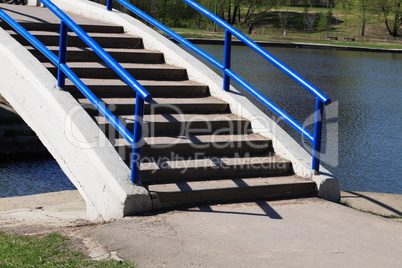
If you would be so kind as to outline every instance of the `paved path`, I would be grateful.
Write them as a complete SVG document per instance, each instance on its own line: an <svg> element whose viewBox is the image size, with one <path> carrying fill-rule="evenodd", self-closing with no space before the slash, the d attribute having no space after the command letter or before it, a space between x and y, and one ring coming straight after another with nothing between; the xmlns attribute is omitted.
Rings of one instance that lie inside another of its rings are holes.
<svg viewBox="0 0 402 268"><path fill-rule="evenodd" d="M377 216L316 198L294 200L206 206L160 213L160 214L130 217L110 223L88 227L79 236L98 245L102 245L104 252L114 252L121 258L135 261L140 267L372 267L402 267L402 219L390 219ZM19 225L25 232L31 233L45 230L67 232L73 227L85 225L85 203L76 190L63 192L21 197L0 199L0 230L17 230ZM380 196L383 204L400 212L402 204L394 201L402 196L359 192L361 201L371 202ZM27 228L35 225L34 229Z"/></svg>
<svg viewBox="0 0 402 268"><path fill-rule="evenodd" d="M90 235L106 246L109 251L116 251L119 257L136 261L140 267L402 267L402 223L360 212L340 205L317 199L304 199L293 201L248 203L231 205L208 206L144 217L132 217L101 226L91 231Z"/></svg>

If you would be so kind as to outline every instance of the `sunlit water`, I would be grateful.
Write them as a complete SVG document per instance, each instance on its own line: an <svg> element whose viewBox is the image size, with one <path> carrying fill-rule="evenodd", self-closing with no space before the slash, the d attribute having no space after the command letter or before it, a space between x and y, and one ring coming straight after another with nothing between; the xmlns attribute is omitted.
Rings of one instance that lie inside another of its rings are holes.
<svg viewBox="0 0 402 268"><path fill-rule="evenodd" d="M328 95L334 101L328 109L327 120L329 131L324 133L324 146L323 165L339 179L343 190L353 190L394 193L402 194L401 158L402 122L402 54L359 52L324 50L268 48L271 53ZM246 47L233 47L233 69L249 81L266 96L277 104L302 124L313 112L314 99L292 80L282 74L268 63L260 59ZM35 160L33 161L0 163L0 197L27 195L55 191L75 189L54 160ZM201 47L215 57L222 52L222 46L202 45ZM298 135L294 134L297 140L302 141Z"/></svg>
<svg viewBox="0 0 402 268"><path fill-rule="evenodd" d="M55 160L43 159L36 159L38 160L19 161L0 163L0 197L9 197L35 194L58 191L75 189L74 185L69 180L60 168Z"/></svg>
<svg viewBox="0 0 402 268"><path fill-rule="evenodd" d="M324 132L323 165L339 179L342 190L353 190L394 193L402 194L401 156L402 122L402 54L304 49L276 48L267 48L269 52L320 89L331 98L333 103L328 108L329 113L327 117L328 133ZM246 47L234 46L232 53L233 57L232 68L271 100L300 122L304 123L312 114L314 107L314 98L295 82L267 63ZM220 60L217 55L222 54L222 46L202 45L203 49ZM253 102L263 109L257 100ZM302 142L299 134L296 139Z"/></svg>

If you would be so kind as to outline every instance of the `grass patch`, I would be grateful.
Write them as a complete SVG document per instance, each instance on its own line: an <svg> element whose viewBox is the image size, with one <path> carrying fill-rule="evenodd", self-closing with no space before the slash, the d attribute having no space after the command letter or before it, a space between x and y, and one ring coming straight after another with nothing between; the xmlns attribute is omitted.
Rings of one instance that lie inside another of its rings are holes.
<svg viewBox="0 0 402 268"><path fill-rule="evenodd" d="M387 42L363 41L365 42L357 41L353 42L333 41L327 40L326 36L321 33L311 34L294 34L291 36L285 37L279 36L274 33L262 33L255 36L247 36L255 41L282 42L295 42L302 43L323 44L340 46L351 47L373 48L382 49L402 49L402 43L398 42L391 42L385 43ZM206 30L197 29L179 28L172 28L175 32L179 34L185 38L194 38L217 39L224 39L224 34L222 31L214 32Z"/></svg>
<svg viewBox="0 0 402 268"><path fill-rule="evenodd" d="M44 236L31 236L11 235L0 232L0 267L70 267L136 267L133 263L127 261L121 262L113 260L95 261L91 260L82 253L77 251L73 251L70 247L68 238L59 234L55 233Z"/></svg>
<svg viewBox="0 0 402 268"><path fill-rule="evenodd" d="M388 49L402 49L402 45L379 44L373 43L350 42L341 42L321 41L317 41L311 40L313 41L307 41L306 43L324 44L340 46L357 47L369 48Z"/></svg>
<svg viewBox="0 0 402 268"><path fill-rule="evenodd" d="M352 208L352 207L349 201L345 200L342 200L341 199L340 204L347 207Z"/></svg>
<svg viewBox="0 0 402 268"><path fill-rule="evenodd" d="M402 49L402 37L394 38L388 34L384 23L378 18L377 14L368 12L366 15L366 24L365 35L361 37L361 20L358 14L348 12L338 8L308 8L308 14L314 17L315 22L308 26L305 21L305 9L302 7L293 7L283 6L261 13L260 19L253 27L256 32L256 36L248 35L248 24L240 23L234 25L237 29L245 34L253 40L258 41L293 42L323 44L327 44L340 46L387 49ZM224 39L224 30L218 26L216 32L213 31L213 24L211 23L199 27L199 29L185 28L171 28L185 38ZM347 42L346 38L353 38L355 42ZM328 37L337 37L339 40L329 40ZM320 25L325 22L327 25ZM283 34L286 29L286 35ZM326 22L323 17L327 18Z"/></svg>
<svg viewBox="0 0 402 268"><path fill-rule="evenodd" d="M284 11L301 12L305 12L305 7L297 7L285 6L281 6L283 7L278 7L271 10L276 11ZM307 8L310 12L314 12L318 13L320 12L329 10L328 8L312 7L307 7Z"/></svg>
<svg viewBox="0 0 402 268"><path fill-rule="evenodd" d="M375 215L387 218L394 219L402 219L402 216L392 215L383 214L369 211L360 210L360 211L370 213L374 215Z"/></svg>

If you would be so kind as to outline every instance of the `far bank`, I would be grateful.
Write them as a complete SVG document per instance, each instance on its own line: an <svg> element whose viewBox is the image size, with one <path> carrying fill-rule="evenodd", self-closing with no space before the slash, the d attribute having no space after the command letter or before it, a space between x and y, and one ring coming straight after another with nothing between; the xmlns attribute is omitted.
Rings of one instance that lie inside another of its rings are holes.
<svg viewBox="0 0 402 268"><path fill-rule="evenodd" d="M260 41L252 40L256 43L262 47L271 47L294 48L317 49L335 50L358 51L370 52L387 53L402 53L402 45L401 49L381 48L367 47L351 45L342 45L332 44L300 42L284 42L264 41ZM216 38L218 39L202 38L185 38L195 44L205 44L220 45L224 45L224 39ZM240 46L245 46L243 42L238 40L233 40L231 45ZM171 41L176 42L175 40L171 39Z"/></svg>

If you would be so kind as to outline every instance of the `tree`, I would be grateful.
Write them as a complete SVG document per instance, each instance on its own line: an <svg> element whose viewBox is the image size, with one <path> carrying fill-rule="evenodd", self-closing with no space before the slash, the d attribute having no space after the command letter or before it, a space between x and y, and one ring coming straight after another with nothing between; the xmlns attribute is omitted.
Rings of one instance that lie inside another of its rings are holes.
<svg viewBox="0 0 402 268"><path fill-rule="evenodd" d="M366 15L369 8L372 0L337 0L337 6L342 8L358 16L359 19L361 24L361 36L365 36L365 31L367 19ZM395 0L391 0L389 1L393 1Z"/></svg>
<svg viewBox="0 0 402 268"><path fill-rule="evenodd" d="M243 20L243 23L248 23L252 18L255 22L256 21L260 20L262 15L263 17L267 11L282 3L282 1L280 0L246 0L244 1L246 9L247 10ZM258 10L258 14L262 14L259 16L254 13Z"/></svg>
<svg viewBox="0 0 402 268"><path fill-rule="evenodd" d="M320 31L324 31L328 30L331 24L332 17L332 13L330 9L326 14L324 13L320 13L317 25L317 30Z"/></svg>
<svg viewBox="0 0 402 268"><path fill-rule="evenodd" d="M236 22L246 24L250 22L250 21L257 22L263 18L267 11L278 5L282 0L224 0L219 2L219 8L218 15L229 23L234 25ZM246 11L242 17L240 11Z"/></svg>
<svg viewBox="0 0 402 268"><path fill-rule="evenodd" d="M395 37L399 36L398 35L398 31L402 24L402 0L374 0L375 2L375 7L379 12L380 13L388 31L391 36Z"/></svg>

